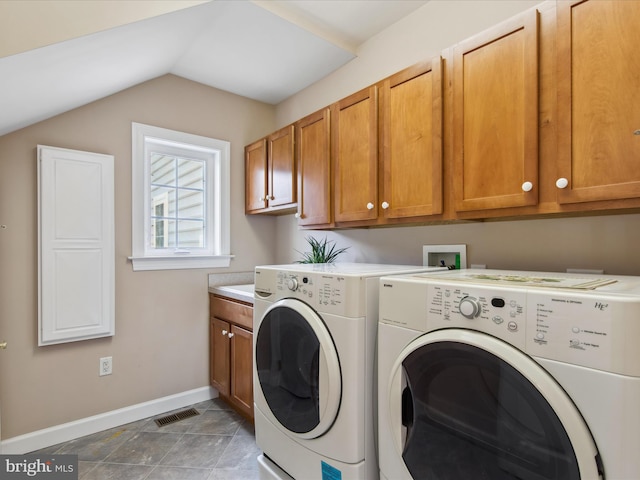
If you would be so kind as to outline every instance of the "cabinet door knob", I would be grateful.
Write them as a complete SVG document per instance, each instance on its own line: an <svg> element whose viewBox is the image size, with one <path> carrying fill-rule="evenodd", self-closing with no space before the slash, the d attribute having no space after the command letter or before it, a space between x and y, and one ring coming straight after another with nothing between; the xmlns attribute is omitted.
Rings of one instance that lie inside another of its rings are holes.
<svg viewBox="0 0 640 480"><path fill-rule="evenodd" d="M374 204L370 202L366 204L366 206L368 210L372 210L374 208Z"/></svg>
<svg viewBox="0 0 640 480"><path fill-rule="evenodd" d="M301 214L298 212L297 211L294 215L295 218L301 218Z"/></svg>
<svg viewBox="0 0 640 480"><path fill-rule="evenodd" d="M381 206L383 209L387 209L389 207L389 203L385 201L383 202L382 202Z"/></svg>
<svg viewBox="0 0 640 480"><path fill-rule="evenodd" d="M567 187L569 182L568 183L568 179L564 178L558 178L556 182L556 187L560 189L563 189Z"/></svg>
<svg viewBox="0 0 640 480"><path fill-rule="evenodd" d="M7 343L5 340L4 342L0 342L0 350L6 349L7 347Z"/></svg>
<svg viewBox="0 0 640 480"><path fill-rule="evenodd" d="M228 331L226 330L222 330L222 335L225 336L227 335Z"/></svg>
<svg viewBox="0 0 640 480"><path fill-rule="evenodd" d="M533 186L532 182L527 181L523 183L521 187L524 192L528 192L532 190Z"/></svg>
<svg viewBox="0 0 640 480"><path fill-rule="evenodd" d="M234 336L234 333L230 333L232 332L228 333L228 337L231 338Z"/></svg>

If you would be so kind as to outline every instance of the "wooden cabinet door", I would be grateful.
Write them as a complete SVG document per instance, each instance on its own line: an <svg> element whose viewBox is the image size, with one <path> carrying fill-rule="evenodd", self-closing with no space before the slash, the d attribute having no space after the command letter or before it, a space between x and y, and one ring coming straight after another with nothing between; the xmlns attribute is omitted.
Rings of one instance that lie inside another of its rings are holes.
<svg viewBox="0 0 640 480"><path fill-rule="evenodd" d="M231 325L231 398L242 411L253 418L253 371L252 367L253 351L253 336L251 332L234 325Z"/></svg>
<svg viewBox="0 0 640 480"><path fill-rule="evenodd" d="M431 61L411 67L392 76L383 82L380 89L380 112L381 121L380 130L382 177L382 188L380 198L380 207L384 218L397 218L423 216L442 213L442 90L441 57Z"/></svg>
<svg viewBox="0 0 640 480"><path fill-rule="evenodd" d="M513 207L537 204L538 184L538 11L531 10L463 42L454 48L453 97L453 137L455 210L460 211Z"/></svg>
<svg viewBox="0 0 640 480"><path fill-rule="evenodd" d="M558 54L558 180L567 186L558 190L558 203L569 203L632 198L640 198L640 24L640 2L623 0L591 1L562 1L557 4Z"/></svg>
<svg viewBox="0 0 640 480"><path fill-rule="evenodd" d="M266 139L262 139L245 147L245 212L248 213L264 210L267 206L267 146Z"/></svg>
<svg viewBox="0 0 640 480"><path fill-rule="evenodd" d="M211 363L210 368L211 383L223 396L228 396L230 392L230 344L229 340L230 324L215 317L211 317L210 334Z"/></svg>
<svg viewBox="0 0 640 480"><path fill-rule="evenodd" d="M332 155L335 200L334 211L335 222L341 222L376 219L378 215L377 211L378 199L377 104L377 87L371 86L338 102L331 107Z"/></svg>
<svg viewBox="0 0 640 480"><path fill-rule="evenodd" d="M332 220L330 149L330 112L328 108L310 115L298 121L295 126L296 132L296 138L298 183L298 222L300 226L313 225L329 225Z"/></svg>
<svg viewBox="0 0 640 480"><path fill-rule="evenodd" d="M296 175L294 149L294 126L290 125L268 136L268 168L269 172L268 177L268 207L278 207L296 203Z"/></svg>

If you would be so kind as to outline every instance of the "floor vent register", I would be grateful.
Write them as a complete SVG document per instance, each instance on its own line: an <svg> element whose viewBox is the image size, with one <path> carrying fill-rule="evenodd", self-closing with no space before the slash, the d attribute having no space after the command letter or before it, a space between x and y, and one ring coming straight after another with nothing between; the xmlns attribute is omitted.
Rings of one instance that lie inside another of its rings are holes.
<svg viewBox="0 0 640 480"><path fill-rule="evenodd" d="M171 414L155 419L155 423L160 427L161 427L195 416L200 414L195 408L190 408L186 410Z"/></svg>

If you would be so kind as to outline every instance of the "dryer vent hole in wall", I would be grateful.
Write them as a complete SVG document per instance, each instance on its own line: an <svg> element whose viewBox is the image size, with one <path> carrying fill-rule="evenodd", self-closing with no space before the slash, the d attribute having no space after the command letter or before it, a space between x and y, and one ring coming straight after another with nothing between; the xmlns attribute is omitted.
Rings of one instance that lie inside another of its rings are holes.
<svg viewBox="0 0 640 480"><path fill-rule="evenodd" d="M199 415L199 413L195 408L191 408L179 412L155 419L155 423L160 427L177 422L184 419Z"/></svg>

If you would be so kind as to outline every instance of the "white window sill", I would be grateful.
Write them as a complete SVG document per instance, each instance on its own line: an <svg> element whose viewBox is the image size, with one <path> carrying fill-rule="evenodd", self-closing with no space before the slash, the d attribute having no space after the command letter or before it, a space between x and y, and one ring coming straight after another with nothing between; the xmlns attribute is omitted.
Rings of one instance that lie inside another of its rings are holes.
<svg viewBox="0 0 640 480"><path fill-rule="evenodd" d="M233 255L220 255L218 256L178 256L164 257L160 256L152 257L128 257L133 266L133 271L162 270L185 269L220 268L229 267Z"/></svg>

